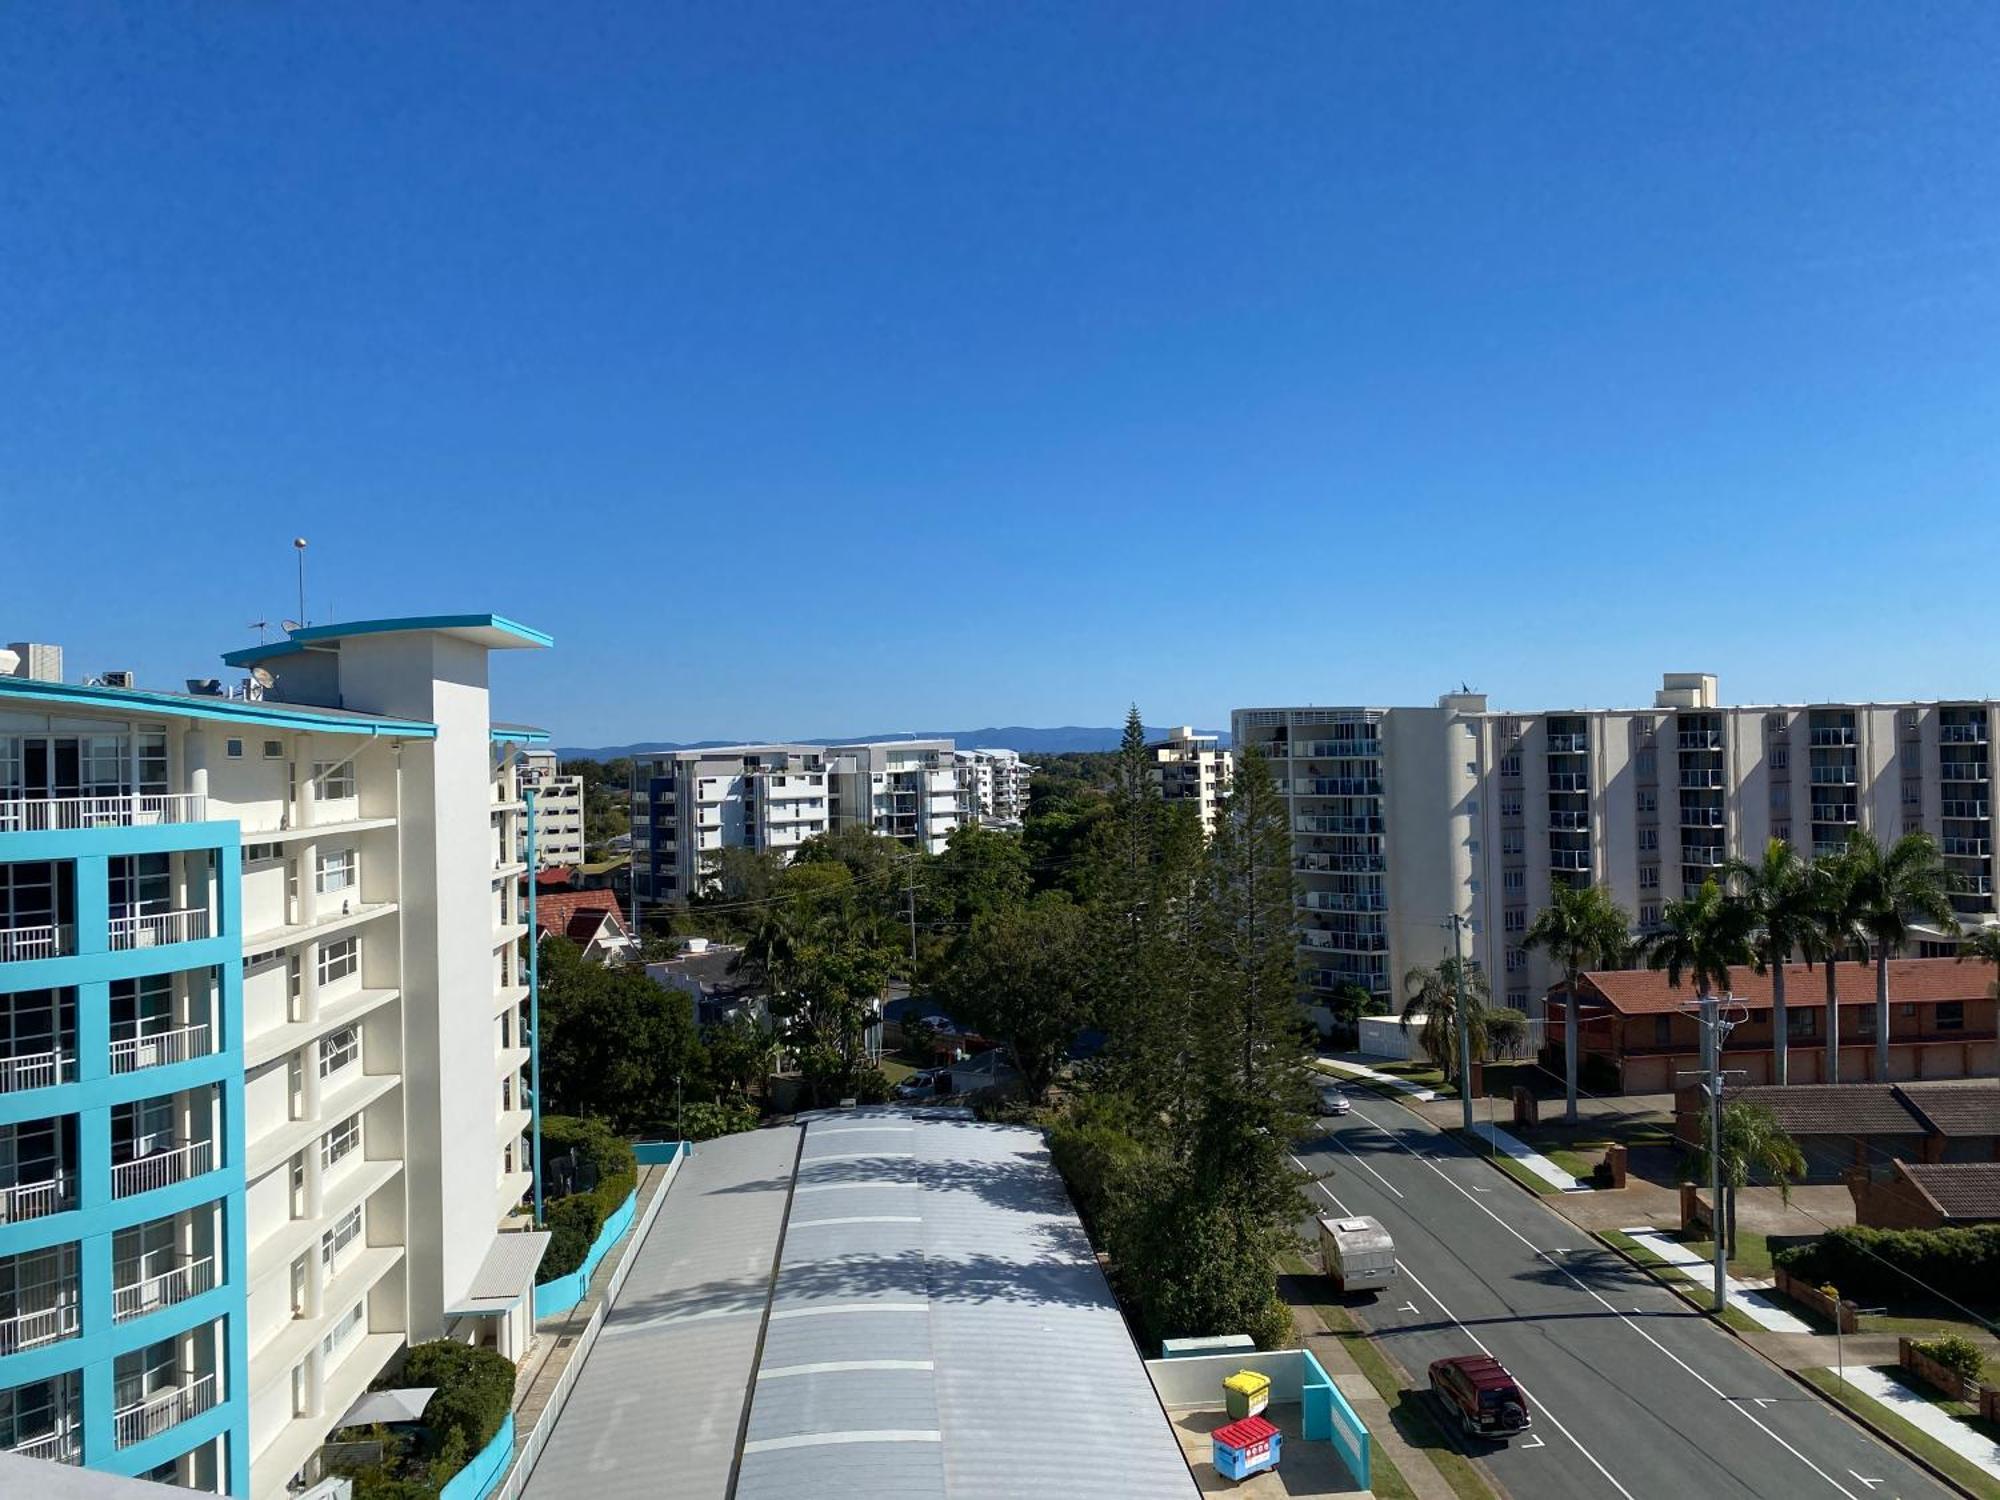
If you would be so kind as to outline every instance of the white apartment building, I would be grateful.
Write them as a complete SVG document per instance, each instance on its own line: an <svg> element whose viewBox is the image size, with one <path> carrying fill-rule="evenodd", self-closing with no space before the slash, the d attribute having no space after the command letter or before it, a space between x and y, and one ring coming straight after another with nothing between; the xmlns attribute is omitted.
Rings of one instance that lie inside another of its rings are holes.
<svg viewBox="0 0 2000 1500"><path fill-rule="evenodd" d="M1007 748L978 748L953 753L959 790L959 817L961 822L983 821L988 823L1017 824L1026 817L1032 767L1024 762L1018 752Z"/></svg>
<svg viewBox="0 0 2000 1500"><path fill-rule="evenodd" d="M443 1335L487 1343L516 1358L532 1335L532 1282L546 1236L510 1234L530 1185L529 1010L519 839L518 747L540 731L495 729L488 712L488 655L551 644L547 637L489 614L315 626L223 658L275 680L228 697L213 680L179 693L0 677L0 1450L232 1495L279 1496L357 1396L405 1344Z"/></svg>
<svg viewBox="0 0 2000 1500"><path fill-rule="evenodd" d="M1165 801L1192 804L1206 833L1214 828L1216 815L1231 783L1234 759L1230 750L1221 747L1217 736L1198 734L1189 726L1180 726L1170 730L1166 739L1146 745L1151 777Z"/></svg>
<svg viewBox="0 0 2000 1500"><path fill-rule="evenodd" d="M1966 922L1994 921L1991 731L1998 705L1991 700L1722 706L1714 675L1667 673L1651 708L1494 711L1480 693L1447 693L1431 708L1330 707L1239 709L1233 715L1234 744L1264 753L1290 806L1299 879L1298 919L1310 990L1321 995L1350 980L1401 1006L1403 974L1451 953L1450 914L1466 919L1468 953L1487 969L1497 1001L1539 1015L1543 993L1560 978L1544 954L1523 949L1521 938L1558 883L1603 885L1643 930L1658 924L1663 903L1690 893L1732 857L1755 857L1774 836L1809 856L1837 851L1857 826L1886 841L1918 828L1933 834L1966 888L1953 900Z"/></svg>
<svg viewBox="0 0 2000 1500"><path fill-rule="evenodd" d="M959 794L953 747L949 740L910 740L838 746L746 745L638 755L635 759L632 823L634 904L683 901L707 879L711 855L724 848L750 848L788 855L809 838L847 827L863 828L939 854L959 821Z"/></svg>
<svg viewBox="0 0 2000 1500"><path fill-rule="evenodd" d="M522 752L520 774L522 788L535 788L535 860L538 868L572 867L584 864L586 853L584 826L584 787L581 777L560 775L558 757L553 750L541 749Z"/></svg>

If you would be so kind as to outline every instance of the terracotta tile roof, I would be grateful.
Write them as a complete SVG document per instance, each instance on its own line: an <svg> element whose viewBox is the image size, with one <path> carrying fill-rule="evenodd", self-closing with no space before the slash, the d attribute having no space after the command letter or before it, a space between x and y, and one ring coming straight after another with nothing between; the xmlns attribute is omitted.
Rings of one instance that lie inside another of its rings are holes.
<svg viewBox="0 0 2000 1500"><path fill-rule="evenodd" d="M1891 959L1889 966L1889 992L1892 1003L1934 1004L1946 1001L1978 1001L1990 997L1993 977L1990 965L1945 958ZM1685 976L1680 989L1670 987L1664 970L1636 969L1587 972L1583 977L1585 1005L1599 999L1624 1015L1656 1014L1681 1011L1695 1003L1694 986ZM1754 1011L1771 1009L1771 977L1747 966L1730 971L1732 998ZM1786 965L1787 1005L1815 1001L1824 1004L1824 966ZM1843 1005L1874 999L1874 966L1849 961L1842 964L1839 979Z"/></svg>
<svg viewBox="0 0 2000 1500"><path fill-rule="evenodd" d="M576 872L572 868L559 866L540 869L536 875L536 884L540 889L565 888L570 885Z"/></svg>
<svg viewBox="0 0 2000 1500"><path fill-rule="evenodd" d="M2000 1135L2000 1080L1941 1081L1903 1084L1902 1090L1942 1134L1949 1136L1983 1136Z"/></svg>
<svg viewBox="0 0 2000 1500"><path fill-rule="evenodd" d="M1927 1164L1896 1161L1896 1168L1924 1193L1947 1219L1965 1221L2000 1221L2000 1163L1969 1163Z"/></svg>
<svg viewBox="0 0 2000 1500"><path fill-rule="evenodd" d="M608 890L584 891L538 891L536 898L536 923L542 933L560 931L579 942L586 942L596 934L606 915L615 915L621 927L629 928L614 893Z"/></svg>
<svg viewBox="0 0 2000 1500"><path fill-rule="evenodd" d="M1900 1084L1860 1083L1747 1087L1729 1095L1768 1107L1781 1128L1791 1135L1941 1135L1951 1137L2000 1136L2000 1080L1943 1080Z"/></svg>

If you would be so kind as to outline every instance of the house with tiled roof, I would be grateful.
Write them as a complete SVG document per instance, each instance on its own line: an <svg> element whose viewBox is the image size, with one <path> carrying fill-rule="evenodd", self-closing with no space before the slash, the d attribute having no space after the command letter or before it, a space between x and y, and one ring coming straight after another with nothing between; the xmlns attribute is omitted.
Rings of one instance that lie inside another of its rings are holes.
<svg viewBox="0 0 2000 1500"><path fill-rule="evenodd" d="M1856 1223L1867 1227L1909 1229L1965 1228L1983 1224L2000 1224L2000 1162L1916 1163L1894 1158L1885 1174L1858 1169L1850 1174L1848 1186L1855 1203Z"/></svg>
<svg viewBox="0 0 2000 1500"><path fill-rule="evenodd" d="M1741 1087L1731 1089L1725 1097L1765 1108L1802 1149L1812 1180L1840 1181L1856 1170L1886 1178L1893 1160L1922 1164L2000 1163L2000 1078L1919 1082ZM1677 1135L1684 1144L1695 1147L1703 1136L1703 1101L1699 1088L1690 1083L1676 1094Z"/></svg>
<svg viewBox="0 0 2000 1500"><path fill-rule="evenodd" d="M580 946L587 961L606 963L636 955L639 948L614 892L606 890L565 891L537 890L535 901L536 940L553 933L563 936Z"/></svg>
<svg viewBox="0 0 2000 1500"><path fill-rule="evenodd" d="M1673 987L1662 970L1596 970L1580 976L1578 1008L1580 1049L1586 1068L1614 1079L1625 1093L1667 1092L1682 1082L1678 1074L1700 1066L1701 1045L1692 984ZM1915 958L1890 961L1889 1081L1989 1077L2000 1071L1992 966L1946 958ZM1772 978L1746 966L1731 972L1730 1011L1740 1019L1726 1040L1725 1065L1753 1085L1773 1080ZM1793 1085L1832 1082L1825 1058L1825 966L1786 965L1789 1080ZM1875 971L1873 966L1850 961L1839 965L1839 1082L1871 1081L1875 1065ZM1559 985L1547 997L1547 1037L1559 1039L1568 995Z"/></svg>

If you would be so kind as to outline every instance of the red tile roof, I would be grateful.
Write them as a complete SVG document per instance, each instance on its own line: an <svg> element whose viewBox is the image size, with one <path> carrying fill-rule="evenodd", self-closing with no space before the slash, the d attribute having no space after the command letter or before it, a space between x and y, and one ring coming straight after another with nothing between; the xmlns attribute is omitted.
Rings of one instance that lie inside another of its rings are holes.
<svg viewBox="0 0 2000 1500"><path fill-rule="evenodd" d="M572 867L550 867L539 870L536 875L536 883L539 888L566 888L571 884L576 872Z"/></svg>
<svg viewBox="0 0 2000 1500"><path fill-rule="evenodd" d="M2000 1221L2000 1163L1962 1163L1928 1164L1899 1161L1894 1165L1948 1220L1993 1222Z"/></svg>
<svg viewBox="0 0 2000 1500"><path fill-rule="evenodd" d="M607 890L543 892L536 894L536 924L542 933L559 931L580 942L586 942L597 933L607 915L616 916L620 926L630 931L613 892Z"/></svg>
<svg viewBox="0 0 2000 1500"><path fill-rule="evenodd" d="M1991 996L1993 977L1991 965L1945 958L1891 959L1889 966L1889 992L1892 1003L1935 1004L1948 1001L1977 1001ZM1664 970L1636 969L1588 972L1584 976L1584 1006L1599 999L1626 1016L1684 1011L1695 1003L1695 987L1685 975L1680 989L1670 987ZM1771 976L1746 966L1730 970L1732 998L1753 1012L1772 1008ZM1795 963L1786 966L1787 1004L1824 1002L1824 967ZM1838 975L1843 1004L1874 1000L1874 965L1844 962Z"/></svg>
<svg viewBox="0 0 2000 1500"><path fill-rule="evenodd" d="M1232 1448L1244 1449L1278 1434L1279 1429L1262 1416L1250 1416L1214 1429L1211 1435L1214 1440Z"/></svg>
<svg viewBox="0 0 2000 1500"><path fill-rule="evenodd" d="M1731 1092L1730 1096L1767 1107L1784 1130L1791 1135L1939 1135L1949 1137L2000 1136L2000 1081L1986 1079L1796 1085L1758 1085Z"/></svg>

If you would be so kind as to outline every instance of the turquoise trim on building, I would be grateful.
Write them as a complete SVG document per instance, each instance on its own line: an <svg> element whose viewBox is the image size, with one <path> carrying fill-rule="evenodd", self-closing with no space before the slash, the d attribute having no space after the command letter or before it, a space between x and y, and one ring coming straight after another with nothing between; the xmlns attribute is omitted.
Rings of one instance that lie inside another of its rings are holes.
<svg viewBox="0 0 2000 1500"><path fill-rule="evenodd" d="M382 619L303 627L290 631L287 641L239 649L223 655L222 660L232 666L245 666L321 642L332 642L363 635L392 633L480 631L502 638L483 642L492 649L552 648L554 637L501 616L477 613Z"/></svg>
<svg viewBox="0 0 2000 1500"><path fill-rule="evenodd" d="M56 958L0 963L0 993L59 987L75 992L75 1075L70 1083L0 1095L0 1124L55 1117L75 1118L75 1207L0 1228L0 1256L69 1242L77 1245L79 1332L74 1336L0 1358L0 1389L75 1371L80 1389L83 1466L122 1475L139 1475L222 1436L225 1440L224 1484L229 1495L248 1495L250 1480L244 1079L243 1075L241 837L237 822L217 822L0 834L0 862L59 861L73 867L76 952ZM202 970L216 975L210 1054L183 1062L116 1074L110 1071L110 985L115 980ZM111 1110L133 1100L214 1087L217 1095L211 1170L192 1178L121 1198L111 1196ZM115 856L170 852L212 855L210 937L116 952L109 947L109 863ZM210 1290L120 1322L114 1321L113 1235L121 1229L212 1204L218 1211L215 1284ZM212 1409L126 1448L116 1445L114 1362L123 1354L203 1326L216 1328L214 1358L220 1398Z"/></svg>
<svg viewBox="0 0 2000 1500"><path fill-rule="evenodd" d="M511 1468L516 1438L514 1413L510 1411L495 1436L438 1490L438 1500L487 1500Z"/></svg>
<svg viewBox="0 0 2000 1500"><path fill-rule="evenodd" d="M149 690L95 687L0 677L0 698L114 710L123 713L162 716L327 733L343 733L380 737L436 738L436 725L422 721L395 719L342 710L317 710L310 705L202 697Z"/></svg>
<svg viewBox="0 0 2000 1500"><path fill-rule="evenodd" d="M581 1265L574 1271L534 1287L534 1312L536 1320L569 1310L582 1300L588 1289L590 1280L604 1257L630 1229L635 1218L637 1193L636 1188L604 1223Z"/></svg>
<svg viewBox="0 0 2000 1500"><path fill-rule="evenodd" d="M496 743L547 744L552 737L549 731L531 726L496 722L491 725L490 738Z"/></svg>
<svg viewBox="0 0 2000 1500"><path fill-rule="evenodd" d="M692 1155L692 1143L685 1141L643 1141L631 1143L635 1158L639 1165L666 1165L672 1163L678 1155Z"/></svg>

